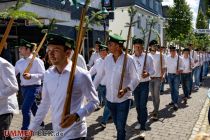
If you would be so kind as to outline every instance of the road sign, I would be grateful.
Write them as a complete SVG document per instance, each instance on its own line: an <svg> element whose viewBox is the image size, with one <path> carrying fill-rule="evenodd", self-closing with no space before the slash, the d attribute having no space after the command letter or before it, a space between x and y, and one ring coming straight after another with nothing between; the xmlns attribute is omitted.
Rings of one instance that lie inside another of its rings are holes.
<svg viewBox="0 0 210 140"><path fill-rule="evenodd" d="M210 34L210 29L194 29L194 32L200 34Z"/></svg>

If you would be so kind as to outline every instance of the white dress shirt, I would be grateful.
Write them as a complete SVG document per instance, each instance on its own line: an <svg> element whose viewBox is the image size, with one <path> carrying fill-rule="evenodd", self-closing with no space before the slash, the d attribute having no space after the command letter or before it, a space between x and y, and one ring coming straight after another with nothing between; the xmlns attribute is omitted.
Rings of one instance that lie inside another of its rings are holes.
<svg viewBox="0 0 210 140"><path fill-rule="evenodd" d="M204 61L202 53L199 53L199 65L202 66L203 66Z"/></svg>
<svg viewBox="0 0 210 140"><path fill-rule="evenodd" d="M18 91L18 85L15 74L15 70L13 66L7 61L4 59L0 57L0 115L8 113L18 113L19 109L18 108L18 104L16 94Z"/></svg>
<svg viewBox="0 0 210 140"><path fill-rule="evenodd" d="M70 62L65 68L61 74L59 74L54 66L53 66L47 70L44 76L42 95L43 97L41 103L38 108L36 115L29 127L30 130L36 130L42 122L48 111L50 106L51 106L53 130L56 132L60 132L65 135L61 137L55 137L56 140L61 140L74 139L80 137L86 137L87 133L87 126L85 121L85 117L91 114L97 107L99 103L98 96L97 98L97 93L92 82L89 72L79 67L76 68L76 73L75 73L73 89L72 95L71 110L70 114L77 113L80 117L80 121L73 123L71 127L65 128L61 128L59 124L61 123L61 118L65 101L68 83L71 67L72 63ZM83 98L86 98L88 102L86 105Z"/></svg>
<svg viewBox="0 0 210 140"><path fill-rule="evenodd" d="M194 65L194 61L192 57L191 59L191 67L190 64L190 60L189 59L191 58L187 57L189 58L182 57L183 63L183 72L181 73L188 73L192 72L192 69Z"/></svg>
<svg viewBox="0 0 210 140"><path fill-rule="evenodd" d="M88 64L87 65L88 67L92 67L96 62L97 59L101 57L100 56L98 52L93 52L91 56Z"/></svg>
<svg viewBox="0 0 210 140"><path fill-rule="evenodd" d="M131 99L132 97L132 91L136 88L139 83L139 78L137 74L137 70L136 70L134 62L131 56L128 55L126 68L123 82L122 89L128 87L132 90L130 91L129 91L121 98L119 98L117 97L119 89L119 85L120 83L122 70L124 58L125 54L123 52L116 61L115 63L113 54L109 54L105 59L100 71L102 71L98 74L97 74L94 80L94 85L97 87L102 79L103 78L107 79L106 80L106 96L107 100L113 103L119 103L123 102L128 99Z"/></svg>
<svg viewBox="0 0 210 140"><path fill-rule="evenodd" d="M78 54L77 62L77 66L78 66L86 70L87 70L87 66L84 58L81 54ZM70 59L68 60L71 60L74 53L73 49L72 52L70 56Z"/></svg>
<svg viewBox="0 0 210 140"><path fill-rule="evenodd" d="M132 55L134 60L135 65L137 69L137 73L140 80L140 82L146 82L150 80L150 76L154 74L155 74L155 71L152 57L148 54L147 56L146 69L146 70L150 75L149 77L145 78L142 78L143 67L144 65L145 55L146 57L145 53L142 53L141 56L138 57L134 55Z"/></svg>
<svg viewBox="0 0 210 140"><path fill-rule="evenodd" d="M198 67L200 65L199 62L199 57L197 52L193 50L191 52L190 50L190 55L191 57L194 61L194 67L192 68ZM195 64L195 62L196 62L196 63Z"/></svg>
<svg viewBox="0 0 210 140"><path fill-rule="evenodd" d="M40 59L37 57L34 59L33 64L31 68L29 73L31 74L31 79L27 80L23 78L23 74L29 63L32 57L32 55L30 55L27 59L22 58L16 62L15 67L15 73L16 75L20 73L21 86L37 85L41 85L41 81L43 80L44 73L45 71L44 62Z"/></svg>
<svg viewBox="0 0 210 140"><path fill-rule="evenodd" d="M161 61L160 57L160 53L151 54L153 53L150 54L153 60L154 67L155 73L149 77L161 77L161 70L162 69L166 67L165 64L165 57L162 53L162 67L161 69L161 65L160 59Z"/></svg>
<svg viewBox="0 0 210 140"><path fill-rule="evenodd" d="M169 73L176 74L177 73L177 66L178 56L176 55L173 59L170 54L169 56L167 56L166 60L166 64L167 72ZM179 55L179 69L178 70L183 70L183 61L181 57Z"/></svg>
<svg viewBox="0 0 210 140"><path fill-rule="evenodd" d="M91 67L90 71L89 71L91 75L92 76L101 72L101 68L104 67L102 65L104 64L104 60L102 58L98 58L100 59L97 59L95 64ZM103 77L100 83L101 85L105 85L106 83L105 78ZM95 87L96 89L98 88L96 87Z"/></svg>

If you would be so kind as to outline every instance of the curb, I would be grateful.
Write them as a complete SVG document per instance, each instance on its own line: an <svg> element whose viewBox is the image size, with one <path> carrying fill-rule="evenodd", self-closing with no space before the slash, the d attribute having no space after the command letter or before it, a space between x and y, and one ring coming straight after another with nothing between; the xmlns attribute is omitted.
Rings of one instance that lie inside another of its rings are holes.
<svg viewBox="0 0 210 140"><path fill-rule="evenodd" d="M209 128L210 130L208 123L208 116L207 118L208 114L209 100L209 98L206 98L205 104L204 104L202 109L199 115L199 117L196 123L195 124L193 129L192 130L191 136L190 136L189 140L194 140L195 136L200 132L202 132L206 133L208 130Z"/></svg>

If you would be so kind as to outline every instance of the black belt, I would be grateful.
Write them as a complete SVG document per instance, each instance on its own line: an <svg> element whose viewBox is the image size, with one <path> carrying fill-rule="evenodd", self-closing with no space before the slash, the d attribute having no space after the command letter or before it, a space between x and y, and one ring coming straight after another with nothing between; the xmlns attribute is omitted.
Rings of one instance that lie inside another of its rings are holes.
<svg viewBox="0 0 210 140"><path fill-rule="evenodd" d="M178 75L175 73L169 73L167 74L174 75Z"/></svg>
<svg viewBox="0 0 210 140"><path fill-rule="evenodd" d="M107 87L104 85L99 84L99 86L103 87Z"/></svg>

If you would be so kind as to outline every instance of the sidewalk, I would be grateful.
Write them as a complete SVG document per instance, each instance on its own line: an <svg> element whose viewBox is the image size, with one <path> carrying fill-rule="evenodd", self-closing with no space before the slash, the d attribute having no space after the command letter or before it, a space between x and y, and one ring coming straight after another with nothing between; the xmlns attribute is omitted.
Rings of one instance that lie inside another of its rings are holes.
<svg viewBox="0 0 210 140"><path fill-rule="evenodd" d="M200 88L199 92L192 93L191 97L186 105L180 102L178 111L174 111L171 107L167 105L171 100L170 92L167 84L166 91L160 98L160 111L159 120L155 122L149 119L146 134L146 140L193 140L192 138L200 131L205 131L209 133L209 127L207 123L207 109L208 103L207 96L207 92L210 86L210 77L208 77L208 80L206 80L204 85ZM116 130L114 124L110 120L107 125L107 126L104 130L100 127L99 123L104 109L102 109L93 113L87 117L88 130L88 134L87 139L90 140L116 140ZM136 108L131 108L129 114L126 129L127 140L139 140L139 131L134 129L136 124L137 120ZM22 121L22 115L20 114L14 116L10 129L12 130L16 130L20 129ZM46 125L46 129L51 129L50 113L48 113L45 121ZM147 107L150 113L153 109L152 99L150 95ZM52 137L32 137L36 140L52 140ZM180 100L183 95L182 88L179 89L181 95Z"/></svg>

